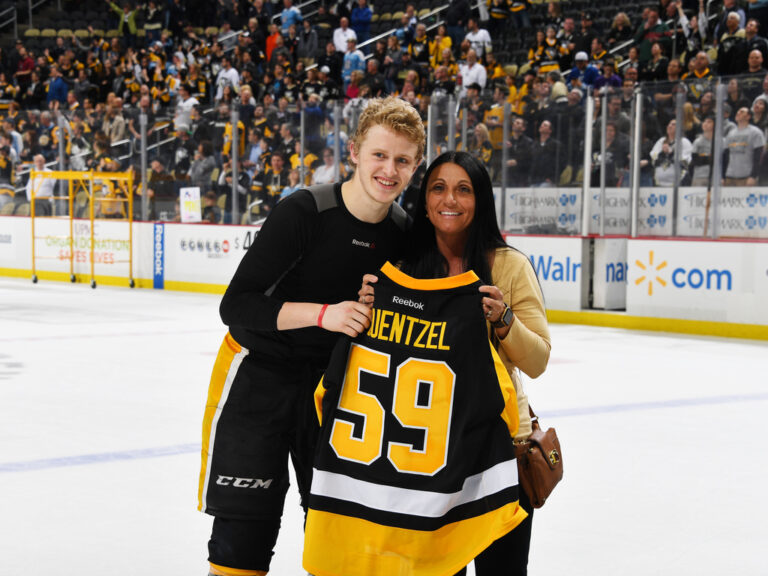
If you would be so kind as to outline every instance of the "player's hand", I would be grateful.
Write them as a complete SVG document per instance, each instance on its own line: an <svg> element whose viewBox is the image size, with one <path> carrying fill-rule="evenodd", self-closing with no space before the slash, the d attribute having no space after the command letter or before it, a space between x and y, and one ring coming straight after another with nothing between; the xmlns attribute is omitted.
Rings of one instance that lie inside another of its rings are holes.
<svg viewBox="0 0 768 576"><path fill-rule="evenodd" d="M370 274L365 274L363 277L363 282L358 294L359 298L359 302L364 304L370 308L372 308L374 301L374 288L372 284L376 283L378 280L377 276Z"/></svg>
<svg viewBox="0 0 768 576"><path fill-rule="evenodd" d="M329 331L343 333L351 337L356 337L370 326L370 320L371 312L369 307L359 302L345 301L340 303L328 306L322 320L322 327Z"/></svg>

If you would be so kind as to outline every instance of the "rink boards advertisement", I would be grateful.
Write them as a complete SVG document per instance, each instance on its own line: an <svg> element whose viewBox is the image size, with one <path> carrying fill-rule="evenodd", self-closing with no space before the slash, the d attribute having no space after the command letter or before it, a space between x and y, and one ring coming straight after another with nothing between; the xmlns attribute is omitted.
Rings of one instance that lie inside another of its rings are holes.
<svg viewBox="0 0 768 576"><path fill-rule="evenodd" d="M536 270L549 311L582 311L591 308L626 311L627 316L762 325L768 324L768 243L749 241L706 241L686 239L583 238L579 236L508 235L507 243L524 253ZM133 277L137 287L200 292L223 293L242 258L258 234L259 227L169 223L134 223L131 244L127 222L97 220L92 244L89 220L74 220L70 253L69 220L35 218L35 271L41 280L69 281L71 252L77 282L89 282L92 258L96 283L128 286L131 252ZM32 231L29 217L0 217L0 275L27 278L32 275Z"/></svg>
<svg viewBox="0 0 768 576"><path fill-rule="evenodd" d="M629 240L627 248L628 276L626 299L626 312L631 315L749 324L768 324L768 308L765 304L768 294L768 244L759 243L679 241Z"/></svg>
<svg viewBox="0 0 768 576"><path fill-rule="evenodd" d="M638 191L637 236L672 236L705 237L705 220L707 236L712 234L712 223L717 219L719 237L768 238L768 192L747 187L722 187L718 203L711 201L707 212L707 189L700 187L680 187L677 193L677 205L673 202L674 188L642 188ZM543 187L507 189L504 219L498 219L503 229L516 233L533 234L580 234L582 227L582 189ZM599 189L593 188L589 190L589 235L601 234L601 218L606 218L603 232L607 235L628 235L631 231L631 192L629 188L607 188L605 192L605 209L601 204L602 195ZM500 189L495 189L495 197L500 196Z"/></svg>
<svg viewBox="0 0 768 576"><path fill-rule="evenodd" d="M34 270L41 279L68 280L70 275L70 246L72 255L72 270L78 282L88 282L91 277L91 259L95 279L99 284L127 285L130 277L134 277L137 287L211 292L220 293L224 291L245 252L260 229L254 226L221 226L167 223L133 223L133 234L131 239L127 221L96 220L92 243L90 220L73 220L71 237L69 219L35 218L35 247ZM23 217L0 217L0 275L30 277L33 269L31 220Z"/></svg>

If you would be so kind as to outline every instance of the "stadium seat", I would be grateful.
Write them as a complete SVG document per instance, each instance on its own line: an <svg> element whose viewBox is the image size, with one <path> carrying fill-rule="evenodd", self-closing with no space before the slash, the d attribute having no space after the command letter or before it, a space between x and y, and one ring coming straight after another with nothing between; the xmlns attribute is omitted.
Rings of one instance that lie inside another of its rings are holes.
<svg viewBox="0 0 768 576"><path fill-rule="evenodd" d="M30 216L30 202L25 202L18 205L14 211L14 215L21 216Z"/></svg>
<svg viewBox="0 0 768 576"><path fill-rule="evenodd" d="M41 31L40 36L44 38L54 38L58 35L57 30L50 28L46 28L42 30Z"/></svg>
<svg viewBox="0 0 768 576"><path fill-rule="evenodd" d="M119 38L121 35L118 29L112 29L106 31L106 38Z"/></svg>
<svg viewBox="0 0 768 576"><path fill-rule="evenodd" d="M34 28L28 28L24 33L24 37L27 38L36 38L40 37L41 33L40 29Z"/></svg>
<svg viewBox="0 0 768 576"><path fill-rule="evenodd" d="M205 34L208 35L217 35L219 31L218 27L214 26L210 26L205 29Z"/></svg>
<svg viewBox="0 0 768 576"><path fill-rule="evenodd" d="M58 36L66 39L70 39L73 34L73 30L69 28L62 28L58 30Z"/></svg>
<svg viewBox="0 0 768 576"><path fill-rule="evenodd" d="M74 31L75 36L79 39L86 39L90 37L90 32L86 29L78 29Z"/></svg>
<svg viewBox="0 0 768 576"><path fill-rule="evenodd" d="M8 202L4 204L0 210L0 215L13 215L14 211L15 211L16 205L12 202Z"/></svg>

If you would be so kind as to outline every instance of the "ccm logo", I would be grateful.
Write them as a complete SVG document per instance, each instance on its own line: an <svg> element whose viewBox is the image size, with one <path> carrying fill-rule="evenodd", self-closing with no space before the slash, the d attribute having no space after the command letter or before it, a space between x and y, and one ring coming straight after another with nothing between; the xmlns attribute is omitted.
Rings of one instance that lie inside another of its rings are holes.
<svg viewBox="0 0 768 576"><path fill-rule="evenodd" d="M238 488L263 488L268 489L272 483L273 479L262 480L262 479L245 478L225 476L219 475L216 481L216 485L226 486L230 486Z"/></svg>

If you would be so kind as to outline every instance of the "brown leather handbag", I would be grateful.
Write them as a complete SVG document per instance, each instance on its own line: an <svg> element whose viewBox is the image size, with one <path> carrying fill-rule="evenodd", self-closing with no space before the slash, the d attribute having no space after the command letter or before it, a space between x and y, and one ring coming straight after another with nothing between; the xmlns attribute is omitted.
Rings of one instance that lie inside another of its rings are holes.
<svg viewBox="0 0 768 576"><path fill-rule="evenodd" d="M529 406L532 423L532 434L526 442L516 443L516 455L518 467L519 484L528 496L534 508L541 508L563 476L562 452L555 428L549 428L545 431L541 430L537 416Z"/></svg>

